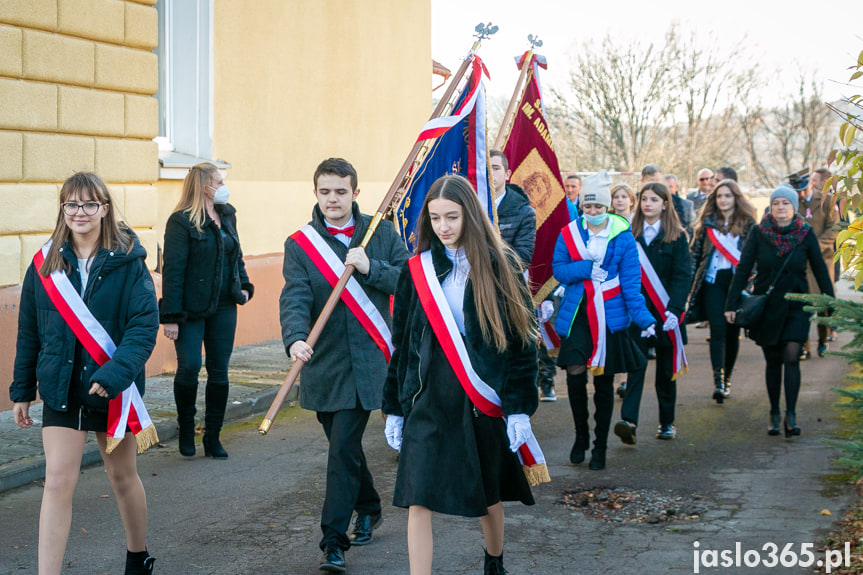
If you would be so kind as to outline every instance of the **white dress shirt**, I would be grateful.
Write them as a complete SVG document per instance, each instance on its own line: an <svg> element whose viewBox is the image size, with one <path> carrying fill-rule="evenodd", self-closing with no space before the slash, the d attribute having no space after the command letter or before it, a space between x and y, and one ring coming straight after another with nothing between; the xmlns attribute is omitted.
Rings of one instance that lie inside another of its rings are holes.
<svg viewBox="0 0 863 575"><path fill-rule="evenodd" d="M643 222L643 229L642 236L644 240L645 244L649 246L653 240L657 237L661 229L661 220L658 220L652 224L648 224L647 221Z"/></svg>

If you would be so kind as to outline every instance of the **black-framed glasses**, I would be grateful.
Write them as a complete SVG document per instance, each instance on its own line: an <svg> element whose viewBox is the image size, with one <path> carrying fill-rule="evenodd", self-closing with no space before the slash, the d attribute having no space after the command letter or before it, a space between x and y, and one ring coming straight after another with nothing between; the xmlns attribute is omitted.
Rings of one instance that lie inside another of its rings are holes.
<svg viewBox="0 0 863 575"><path fill-rule="evenodd" d="M64 202L61 206L65 215L70 216L74 216L79 212L79 208L84 214L90 216L95 215L103 204L98 202L87 202L80 204L73 202Z"/></svg>
<svg viewBox="0 0 863 575"><path fill-rule="evenodd" d="M713 177L707 177L703 178L699 178L698 180L699 182L704 181L709 181L713 179Z"/></svg>

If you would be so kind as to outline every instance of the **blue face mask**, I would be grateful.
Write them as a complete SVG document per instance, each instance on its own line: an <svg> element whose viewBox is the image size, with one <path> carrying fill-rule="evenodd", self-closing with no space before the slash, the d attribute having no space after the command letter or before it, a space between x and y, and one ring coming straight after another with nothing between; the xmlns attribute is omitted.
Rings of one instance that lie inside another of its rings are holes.
<svg viewBox="0 0 863 575"><path fill-rule="evenodd" d="M605 222L608 218L608 213L604 211L604 213L592 216L584 213L585 220L590 224L596 226L600 225Z"/></svg>

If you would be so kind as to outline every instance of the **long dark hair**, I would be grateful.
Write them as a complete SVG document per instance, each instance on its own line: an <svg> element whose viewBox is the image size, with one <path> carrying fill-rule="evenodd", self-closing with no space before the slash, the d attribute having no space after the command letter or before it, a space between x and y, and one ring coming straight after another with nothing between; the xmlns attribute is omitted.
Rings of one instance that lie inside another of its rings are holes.
<svg viewBox="0 0 863 575"><path fill-rule="evenodd" d="M661 226L664 231L662 242L667 243L673 242L677 240L681 234L685 234L674 206L673 201L666 185L659 182L649 182L642 187L637 200L631 226L633 235L638 238L642 235L643 231L644 215L641 208L641 197L645 191L651 191L661 198L666 204L666 208L660 216Z"/></svg>
<svg viewBox="0 0 863 575"><path fill-rule="evenodd" d="M439 241L433 230L428 210L429 202L438 199L450 200L461 206L463 220L459 243L464 249L470 265L470 277L473 285L474 299L483 338L486 342L495 346L499 352L505 351L508 343L506 322L525 344L535 341L538 334L535 313L527 306L530 296L526 284L518 274L522 272L516 254L499 237L482 207L470 182L461 176L451 175L441 177L433 183L425 199L418 221L417 253L429 250L432 241ZM499 273L494 273L493 260L498 263ZM502 300L503 310L498 307L498 294Z"/></svg>
<svg viewBox="0 0 863 575"><path fill-rule="evenodd" d="M52 272L62 269L68 274L72 271L71 265L62 255L59 250L72 235L71 231L65 222L62 204L76 197L81 201L88 199L107 206L106 215L101 219L99 240L96 249L111 249L119 251L130 252L133 246L131 235L125 226L121 228L117 219L113 202L108 188L97 174L89 172L77 172L65 181L60 191L59 201L60 207L55 228L51 236L52 243L39 272L44 277L48 277Z"/></svg>
<svg viewBox="0 0 863 575"><path fill-rule="evenodd" d="M743 195L736 181L729 179L724 179L717 184L707 198L693 227L693 235L697 236L703 230L705 218L716 215L717 225L722 226L723 222L719 222L721 213L716 204L718 190L723 187L727 188L733 195L735 199L735 208L726 230L724 227L720 230L725 233L731 232L734 236L741 236L749 221L754 221L757 213L756 209Z"/></svg>

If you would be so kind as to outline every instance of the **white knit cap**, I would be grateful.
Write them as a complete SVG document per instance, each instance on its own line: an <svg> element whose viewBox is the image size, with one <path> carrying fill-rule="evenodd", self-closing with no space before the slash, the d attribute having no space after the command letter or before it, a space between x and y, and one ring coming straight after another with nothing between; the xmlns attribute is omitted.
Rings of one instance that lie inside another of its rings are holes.
<svg viewBox="0 0 863 575"><path fill-rule="evenodd" d="M612 181L606 170L601 170L598 172L583 179L580 194L580 203L585 204L597 204L602 205L608 208L611 206L611 199L610 188Z"/></svg>

